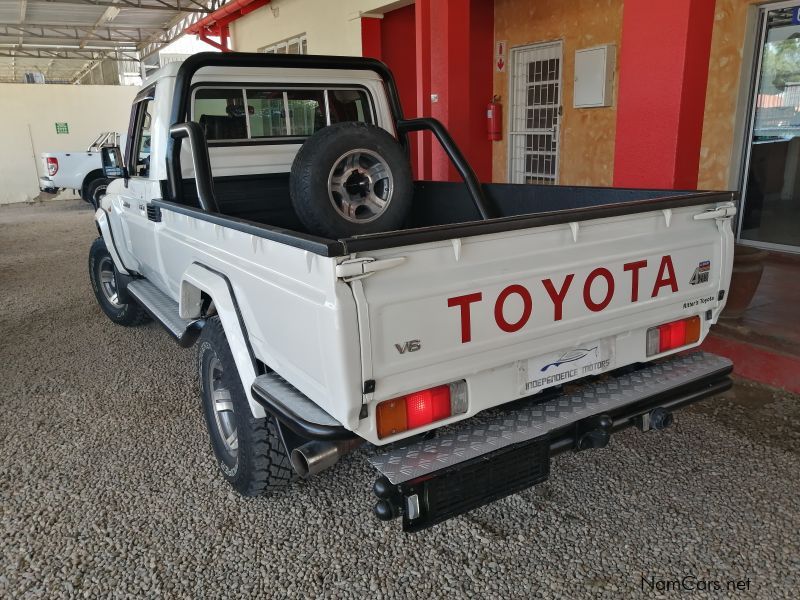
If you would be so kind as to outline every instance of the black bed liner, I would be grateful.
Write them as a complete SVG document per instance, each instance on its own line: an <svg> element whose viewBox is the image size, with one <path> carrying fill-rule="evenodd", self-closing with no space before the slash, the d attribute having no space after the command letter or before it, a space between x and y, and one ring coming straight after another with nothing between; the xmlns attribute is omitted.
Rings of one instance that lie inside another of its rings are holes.
<svg viewBox="0 0 800 600"><path fill-rule="evenodd" d="M328 257L346 256L351 253L368 251L546 226L698 205L737 201L735 192L720 192L628 189L595 187L512 184L482 184L483 191L502 216L482 221L470 199L465 184L457 182L435 182L416 181L410 226L401 230L334 240L323 238L292 229L265 224L224 214L208 212L194 206L156 199L152 203L164 210L173 211L266 239L282 243ZM275 200L285 204L286 199L280 194Z"/></svg>

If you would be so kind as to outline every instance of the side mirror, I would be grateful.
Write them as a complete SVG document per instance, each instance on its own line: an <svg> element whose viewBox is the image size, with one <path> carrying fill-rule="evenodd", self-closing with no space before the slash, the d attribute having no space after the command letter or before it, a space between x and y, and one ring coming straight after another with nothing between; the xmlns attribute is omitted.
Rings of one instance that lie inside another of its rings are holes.
<svg viewBox="0 0 800 600"><path fill-rule="evenodd" d="M127 178L128 176L125 168L121 150L118 146L111 146L101 148L102 165L105 177L110 178Z"/></svg>

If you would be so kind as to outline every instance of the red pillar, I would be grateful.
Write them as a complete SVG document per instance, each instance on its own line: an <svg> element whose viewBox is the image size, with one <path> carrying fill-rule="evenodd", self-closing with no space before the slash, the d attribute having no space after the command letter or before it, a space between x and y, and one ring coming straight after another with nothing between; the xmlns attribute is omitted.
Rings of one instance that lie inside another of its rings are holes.
<svg viewBox="0 0 800 600"><path fill-rule="evenodd" d="M381 22L381 60L388 65L394 76L403 110L406 116L416 116L417 92L416 61L415 54L416 40L415 5L412 4L384 13ZM418 164L418 133L411 133L409 137L412 172L415 179L421 179Z"/></svg>
<svg viewBox="0 0 800 600"><path fill-rule="evenodd" d="M416 112L411 112L409 107L405 108L407 116L416 117L431 116L431 108L431 0L417 0L415 4L415 29L416 91ZM431 159L432 141L430 133L418 133L417 138L417 173L419 180L432 180L432 166Z"/></svg>
<svg viewBox="0 0 800 600"><path fill-rule="evenodd" d="M375 58L380 60L382 56L381 51L381 18L361 17L362 56L366 57Z"/></svg>
<svg viewBox="0 0 800 600"><path fill-rule="evenodd" d="M479 178L484 181L491 181L491 145L486 136L486 105L492 94L493 20L494 2L490 0L418 0L416 4L417 32L417 47L418 109L421 116L432 116L443 122L472 165ZM435 180L457 180L458 176L446 155L434 140L430 152L431 178ZM431 94L435 95L437 101L431 101Z"/></svg>
<svg viewBox="0 0 800 600"><path fill-rule="evenodd" d="M697 184L711 41L716 0L624 0L614 174L614 186L680 189L694 189Z"/></svg>

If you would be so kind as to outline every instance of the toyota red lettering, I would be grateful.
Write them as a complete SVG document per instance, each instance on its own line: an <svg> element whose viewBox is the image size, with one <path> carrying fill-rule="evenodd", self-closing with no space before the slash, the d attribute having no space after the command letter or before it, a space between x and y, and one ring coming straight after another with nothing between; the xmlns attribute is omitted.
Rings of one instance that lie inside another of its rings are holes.
<svg viewBox="0 0 800 600"><path fill-rule="evenodd" d="M581 294L584 308L592 312L603 312L617 295L616 280L611 269L604 267L596 267L588 273L581 287L573 286L575 273L567 274L559 284L554 283L553 277L540 280L541 292L537 291L535 284L526 285L519 283L508 285L500 291L495 300L493 310L494 322L498 329L507 333L514 333L524 328L534 314L534 304L537 310L547 310L554 322L563 320L565 303L571 294ZM472 342L472 305L480 305L483 300L483 291L447 298L448 307L459 309L462 343ZM660 260L658 270L653 281L651 298L657 298L664 287L674 293L678 291L678 283L671 255L663 255ZM643 259L622 264L622 271L630 274L630 303L639 302L641 284L649 262ZM522 308L521 312L510 316L505 310L509 302ZM537 293L547 300L548 309L534 302Z"/></svg>

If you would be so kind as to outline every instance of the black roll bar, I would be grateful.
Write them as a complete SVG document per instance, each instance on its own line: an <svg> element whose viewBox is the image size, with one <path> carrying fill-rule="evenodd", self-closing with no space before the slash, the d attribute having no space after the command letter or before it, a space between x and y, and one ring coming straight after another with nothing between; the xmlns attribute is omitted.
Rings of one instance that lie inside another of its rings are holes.
<svg viewBox="0 0 800 600"><path fill-rule="evenodd" d="M404 119L395 79L389 68L381 61L370 58L343 56L291 55L256 53L217 53L205 52L189 56L181 65L176 76L170 119L171 124L166 156L169 200L179 203L182 192L182 175L180 165L181 140L188 137L192 146L193 161L201 206L206 210L217 211L206 141L203 133L198 124L188 122L191 86L194 75L202 68L219 66L224 67L353 70L372 71L382 78L387 96L390 110L398 131L398 139L408 149L407 132L427 130L433 133L462 177L475 204L483 219L490 219L494 215L473 170L444 126L437 120L430 118ZM204 203L213 208L203 207Z"/></svg>
<svg viewBox="0 0 800 600"><path fill-rule="evenodd" d="M210 160L206 140L200 125L195 122L185 122L172 125L169 131L171 140L176 140L180 141L185 138L189 139L199 205L204 210L208 212L219 212L214 191ZM180 157L180 142L177 155L173 157L172 166L176 171L172 176L173 180L182 181L182 173Z"/></svg>
<svg viewBox="0 0 800 600"><path fill-rule="evenodd" d="M477 209L484 220L492 219L495 213L486 198L481 185L474 171L443 124L435 118L401 119L397 121L397 127L400 132L404 133L427 130L432 132L461 176Z"/></svg>

